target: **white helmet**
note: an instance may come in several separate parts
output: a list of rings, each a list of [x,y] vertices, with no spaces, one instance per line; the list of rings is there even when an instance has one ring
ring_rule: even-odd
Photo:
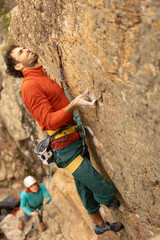
[[[37,182],[35,178],[32,176],[27,176],[24,180],[24,185],[28,188],[32,185]]]

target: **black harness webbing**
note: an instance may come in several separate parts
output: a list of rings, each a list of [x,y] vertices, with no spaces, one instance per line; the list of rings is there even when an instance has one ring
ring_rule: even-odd
[[[68,140],[66,139],[68,138],[66,133],[64,133],[65,137],[65,139],[59,140],[57,140],[55,139],[56,135],[61,134],[62,131],[68,129],[74,125],[75,125],[75,123],[73,120],[69,125],[61,127],[61,128],[56,131],[53,135],[47,137],[51,138],[50,139],[50,141],[61,142]],[[78,127],[77,130],[78,132]]]

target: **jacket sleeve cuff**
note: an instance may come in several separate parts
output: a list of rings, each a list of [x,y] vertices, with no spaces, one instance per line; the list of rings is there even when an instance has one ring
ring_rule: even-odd
[[[70,117],[71,116],[73,116],[73,113],[71,113],[67,112],[65,108],[62,109],[66,115]]]

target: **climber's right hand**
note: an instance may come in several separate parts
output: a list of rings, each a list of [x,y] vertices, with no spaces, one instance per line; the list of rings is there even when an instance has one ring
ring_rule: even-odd
[[[67,112],[72,113],[76,108],[81,107],[90,107],[95,108],[96,99],[95,99],[91,101],[89,101],[85,99],[87,96],[89,92],[87,89],[84,93],[78,96],[65,108]]]
[[[35,211],[31,213],[31,216],[37,216],[38,215],[38,211]]]

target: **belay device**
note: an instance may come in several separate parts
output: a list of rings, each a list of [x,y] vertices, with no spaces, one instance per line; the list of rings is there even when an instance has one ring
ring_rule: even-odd
[[[54,152],[50,145],[50,140],[49,138],[45,138],[40,141],[39,142],[34,149],[34,153],[38,156],[39,156],[41,160],[44,165],[49,165],[54,162],[55,162],[54,156]]]

